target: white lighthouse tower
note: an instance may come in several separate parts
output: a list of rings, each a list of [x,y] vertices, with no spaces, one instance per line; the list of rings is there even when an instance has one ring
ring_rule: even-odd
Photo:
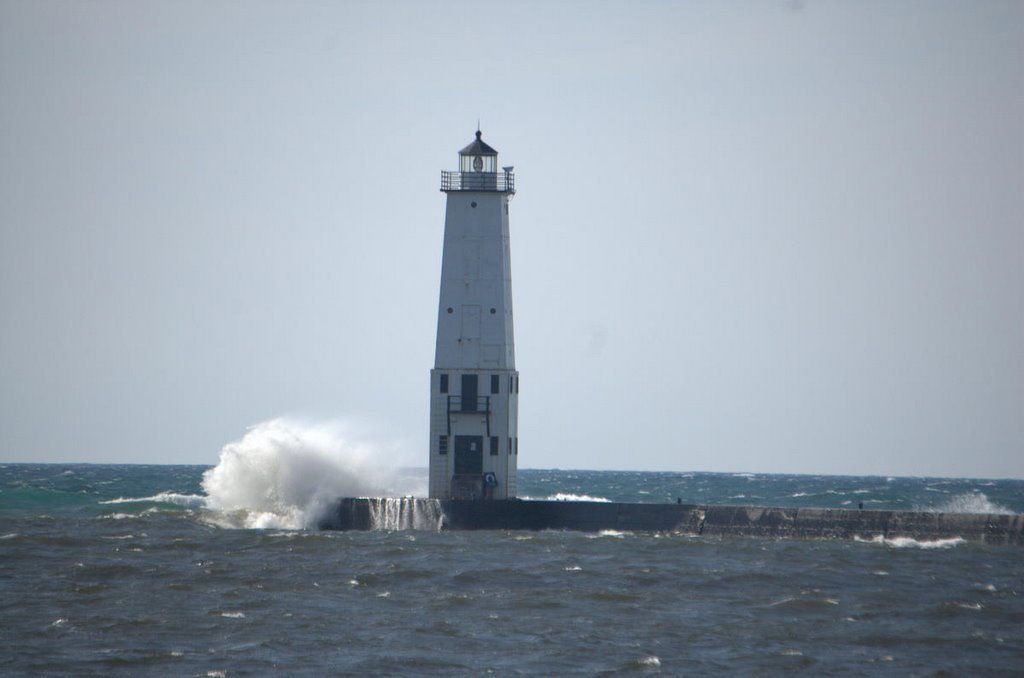
[[[519,380],[514,358],[509,225],[509,203],[515,192],[512,167],[498,168],[497,151],[482,141],[479,129],[475,140],[459,152],[459,172],[442,172],[441,189],[447,197],[435,360],[431,375],[429,492],[432,499],[506,499],[515,497],[518,447],[517,424]]]

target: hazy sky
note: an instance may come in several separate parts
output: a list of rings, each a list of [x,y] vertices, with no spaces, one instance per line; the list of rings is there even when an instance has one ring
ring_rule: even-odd
[[[479,124],[502,164],[515,164],[518,190],[511,211],[517,366],[521,373],[521,467],[1024,477],[1024,3],[1016,1],[752,2],[64,2],[0,0],[0,461],[216,463],[220,448],[259,422],[281,415],[356,421],[388,442],[380,454],[402,454],[424,467],[445,203],[438,181]]]

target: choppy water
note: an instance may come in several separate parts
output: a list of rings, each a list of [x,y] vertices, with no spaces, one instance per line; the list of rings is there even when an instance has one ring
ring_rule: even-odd
[[[963,543],[781,541],[640,534],[390,531],[339,533],[239,526],[279,523],[315,505],[290,506],[273,490],[274,475],[252,507],[212,503],[202,484],[205,466],[0,466],[0,672],[7,675],[118,674],[124,675],[381,674],[582,673],[773,673],[794,670],[838,674],[1020,673],[1024,664],[1024,551]],[[537,498],[587,496],[618,501],[666,501],[833,506],[979,511],[1024,511],[1024,481],[1011,481],[522,470],[519,493]]]

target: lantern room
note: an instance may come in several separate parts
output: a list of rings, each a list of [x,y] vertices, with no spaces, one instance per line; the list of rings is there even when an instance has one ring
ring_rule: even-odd
[[[475,140],[459,152],[460,160],[459,171],[465,173],[476,172],[497,173],[497,151],[481,140],[482,132],[477,130]]]

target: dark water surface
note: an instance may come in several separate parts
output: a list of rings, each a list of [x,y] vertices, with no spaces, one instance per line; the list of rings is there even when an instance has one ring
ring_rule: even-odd
[[[199,483],[203,467],[37,466],[0,467],[0,673],[8,675],[219,675],[430,674],[438,675],[656,673],[780,673],[788,670],[847,675],[1019,674],[1024,668],[1024,553],[1020,548],[982,546],[954,541],[877,543],[696,538],[675,535],[416,531],[341,533],[271,529],[230,529],[216,512],[204,508]],[[592,474],[563,471],[525,471],[521,485],[534,497],[581,493],[615,500],[670,499],[686,490],[711,495],[705,500],[779,504],[778,494],[817,496],[842,501],[914,502],[915,507],[958,502],[1017,511],[1022,499],[1020,481],[960,481],[697,474]],[[748,495],[774,493],[762,503]]]

